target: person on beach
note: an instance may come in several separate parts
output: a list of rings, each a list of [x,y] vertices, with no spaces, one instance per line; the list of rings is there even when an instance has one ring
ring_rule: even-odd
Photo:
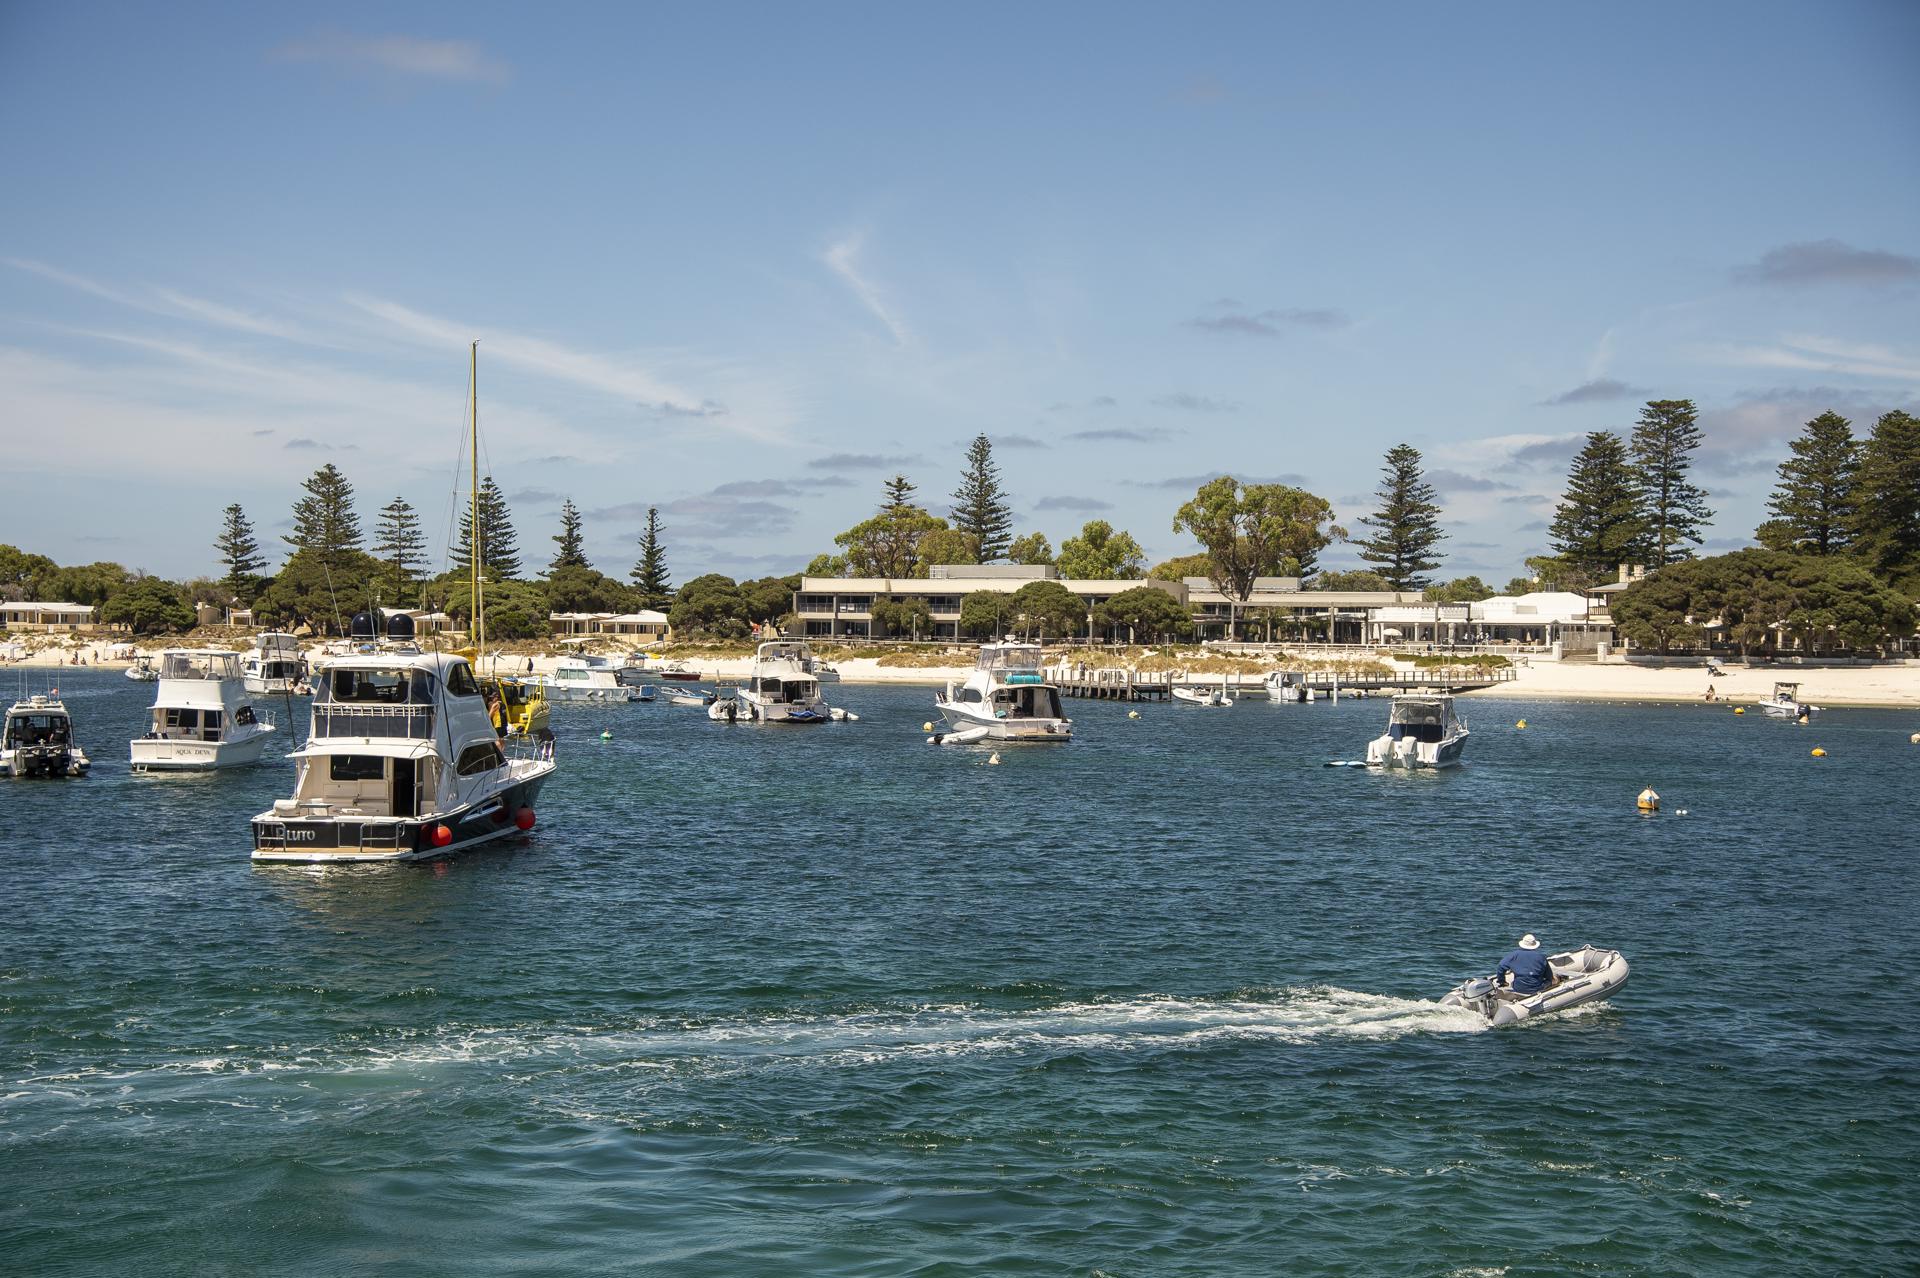
[[[1516,948],[1501,960],[1493,979],[1496,986],[1506,985],[1517,996],[1529,996],[1550,988],[1558,982],[1545,955],[1540,952],[1540,944],[1534,934],[1529,933],[1521,937]]]
[[[1714,686],[1711,682],[1705,694],[1705,701],[1712,702],[1716,700],[1716,694]]]

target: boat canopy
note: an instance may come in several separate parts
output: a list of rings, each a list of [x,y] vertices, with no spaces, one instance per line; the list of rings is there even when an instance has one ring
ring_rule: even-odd
[[[373,756],[404,759],[416,759],[436,757],[438,752],[435,742],[428,740],[384,739],[379,738],[343,740],[337,737],[330,739],[328,745],[323,747],[311,742],[302,749],[289,753],[286,757],[292,759],[304,759],[348,755]]]
[[[161,678],[169,680],[217,680],[240,679],[239,654],[227,650],[191,649],[187,650],[168,650],[163,655]]]
[[[976,668],[983,670],[1014,670],[1032,672],[1038,670],[1041,664],[1042,649],[1037,645],[1005,643],[984,645],[980,649]]]

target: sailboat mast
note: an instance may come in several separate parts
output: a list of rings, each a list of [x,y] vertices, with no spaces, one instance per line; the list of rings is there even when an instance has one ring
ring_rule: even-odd
[[[469,443],[471,500],[470,571],[470,599],[475,647],[476,672],[485,643],[484,626],[483,575],[484,536],[480,516],[478,463],[477,344],[476,340],[470,344],[470,439]]]

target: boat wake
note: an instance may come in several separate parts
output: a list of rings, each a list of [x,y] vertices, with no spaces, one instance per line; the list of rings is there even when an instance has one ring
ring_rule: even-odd
[[[397,1082],[466,1067],[499,1068],[517,1075],[628,1069],[667,1075],[706,1075],[792,1068],[857,1068],[930,1059],[997,1054],[1056,1057],[1074,1054],[1181,1050],[1263,1043],[1306,1044],[1321,1040],[1386,1040],[1414,1034],[1473,1033],[1486,1027],[1479,1014],[1426,1001],[1315,987],[1249,992],[1239,998],[1211,999],[1146,996],[1009,1009],[962,1003],[851,1010],[837,1014],[772,1014],[707,1020],[658,1017],[621,1024],[450,1025],[349,1037],[329,1044],[262,1052],[230,1044],[216,1054],[188,1053],[146,1066],[18,1079],[0,1101],[20,1100],[40,1089],[83,1093],[93,1088],[237,1074],[277,1075],[289,1083],[308,1076],[388,1074]]]

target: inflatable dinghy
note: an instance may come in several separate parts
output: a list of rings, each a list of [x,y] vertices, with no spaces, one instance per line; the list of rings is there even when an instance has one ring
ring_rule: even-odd
[[[1465,981],[1441,999],[1442,1005],[1466,1007],[1477,1011],[1496,1027],[1520,1021],[1535,1015],[1559,1011],[1608,998],[1626,982],[1630,966],[1619,952],[1587,945],[1578,950],[1549,956],[1549,965],[1560,982],[1534,995],[1519,996],[1484,977]]]

